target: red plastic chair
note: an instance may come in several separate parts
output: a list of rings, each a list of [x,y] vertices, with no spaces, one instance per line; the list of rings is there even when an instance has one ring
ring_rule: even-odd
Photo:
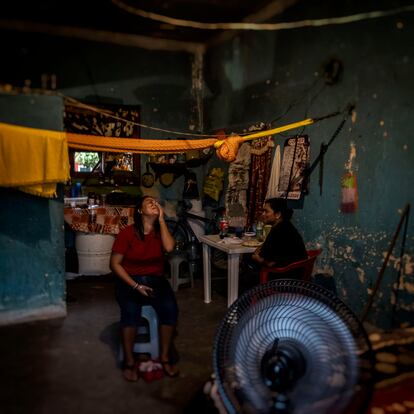
[[[268,273],[274,273],[281,274],[286,273],[294,269],[304,269],[303,275],[302,279],[308,281],[310,279],[316,258],[322,253],[322,249],[315,250],[307,250],[308,258],[301,261],[295,262],[288,265],[284,267],[269,267],[263,266],[261,269],[259,274],[260,278],[260,284],[266,283],[268,280]]]

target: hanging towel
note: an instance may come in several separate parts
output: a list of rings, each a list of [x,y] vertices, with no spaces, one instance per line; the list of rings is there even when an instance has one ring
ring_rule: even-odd
[[[277,196],[278,187],[280,174],[281,158],[280,145],[277,145],[274,154],[271,171],[271,175],[269,180],[268,187],[266,195],[266,199],[268,199],[273,198]]]
[[[229,225],[235,227],[244,227],[247,215],[247,195],[249,180],[249,172],[251,157],[251,145],[248,143],[243,143],[240,147],[235,160],[230,165],[228,171],[228,183],[225,202],[226,211],[229,217]]]
[[[56,184],[60,182],[65,183],[70,177],[70,172],[67,141],[65,132],[51,131],[0,123],[0,186],[7,187],[16,187],[20,190],[34,195],[51,198],[56,195]]]

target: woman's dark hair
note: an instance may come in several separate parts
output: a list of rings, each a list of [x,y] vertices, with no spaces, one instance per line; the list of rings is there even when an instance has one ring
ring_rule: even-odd
[[[269,204],[270,207],[275,213],[280,212],[283,220],[290,220],[293,214],[293,210],[290,208],[288,208],[286,199],[278,198],[276,198],[266,199],[265,204]]]
[[[142,219],[142,212],[141,212],[144,200],[148,198],[153,198],[150,196],[144,196],[140,198],[139,198],[135,207],[134,216],[134,227],[138,236],[141,240],[144,240],[144,231]],[[160,229],[159,222],[157,219],[154,224],[154,229],[156,234],[160,234]]]

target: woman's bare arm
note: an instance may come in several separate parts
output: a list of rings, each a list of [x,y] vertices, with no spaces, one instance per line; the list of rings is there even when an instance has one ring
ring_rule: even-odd
[[[112,251],[110,262],[110,267],[112,271],[128,285],[133,289],[137,291],[147,297],[152,292],[152,288],[141,284],[137,284],[130,276],[126,271],[122,265],[123,255]]]
[[[160,226],[160,230],[161,238],[164,250],[167,252],[172,252],[174,249],[175,245],[175,241],[171,234],[165,221],[164,211],[162,207],[161,207],[159,203],[156,203],[157,206],[159,210],[159,218],[158,218]]]

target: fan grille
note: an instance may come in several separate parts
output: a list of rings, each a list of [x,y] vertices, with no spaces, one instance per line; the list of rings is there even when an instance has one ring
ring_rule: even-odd
[[[250,412],[265,413],[269,412],[273,394],[265,384],[261,372],[261,362],[264,355],[272,346],[276,338],[280,346],[293,346],[300,351],[306,363],[305,373],[288,393],[293,413],[341,413],[351,404],[356,390],[367,377],[364,372],[372,366],[364,360],[372,358],[369,341],[359,321],[346,305],[330,292],[312,283],[295,280],[274,280],[264,285],[260,285],[241,296],[229,309],[217,332],[214,350],[214,367],[218,382],[219,392],[224,404],[229,412]]]

